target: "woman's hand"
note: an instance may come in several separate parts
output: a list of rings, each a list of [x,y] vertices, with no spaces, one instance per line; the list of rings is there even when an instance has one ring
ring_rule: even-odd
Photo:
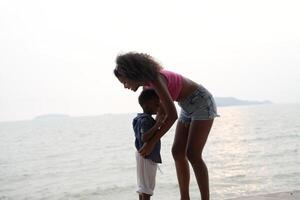
[[[154,148],[154,143],[153,145],[151,141],[148,142],[143,144],[143,145],[139,151],[139,152],[143,158],[144,157],[145,157],[151,153]]]

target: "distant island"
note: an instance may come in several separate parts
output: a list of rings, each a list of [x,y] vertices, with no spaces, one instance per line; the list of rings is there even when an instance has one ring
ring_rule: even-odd
[[[70,118],[70,116],[65,114],[46,114],[44,115],[40,115],[35,117],[34,120],[42,120],[61,119]]]
[[[258,101],[242,100],[232,97],[214,97],[214,98],[216,102],[217,106],[221,107],[230,106],[238,106],[253,105],[268,104],[272,104],[272,102],[267,100],[265,101]],[[33,120],[49,120],[64,119],[71,118],[71,116],[64,114],[46,114],[44,115],[40,115],[35,117]]]
[[[232,97],[214,97],[217,105],[220,106],[234,106],[251,105],[268,104],[272,104],[272,102],[267,100],[265,101],[256,101],[242,100]]]

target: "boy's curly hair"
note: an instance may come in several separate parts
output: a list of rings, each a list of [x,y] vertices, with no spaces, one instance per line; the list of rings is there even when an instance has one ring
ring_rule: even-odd
[[[155,80],[158,76],[159,72],[162,68],[149,54],[130,52],[125,54],[119,55],[117,56],[116,61],[117,66],[114,70],[114,73],[116,77],[125,77],[132,80],[137,81],[146,81],[146,82]]]

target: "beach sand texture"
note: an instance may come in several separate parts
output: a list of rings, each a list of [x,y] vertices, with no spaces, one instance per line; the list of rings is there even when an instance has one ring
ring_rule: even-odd
[[[296,190],[298,191],[285,192],[275,193],[262,195],[256,196],[242,197],[231,199],[232,200],[300,200],[300,190]]]

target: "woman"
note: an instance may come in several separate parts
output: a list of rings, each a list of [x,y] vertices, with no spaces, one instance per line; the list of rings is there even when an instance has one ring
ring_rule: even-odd
[[[181,108],[180,115],[177,124],[174,141],[172,148],[172,154],[175,161],[178,182],[181,196],[181,200],[189,200],[189,187],[190,175],[188,162],[190,162],[194,171],[202,199],[203,200],[209,200],[209,180],[207,167],[202,157],[202,152],[213,123],[215,117],[218,116],[214,99],[208,90],[191,80],[177,73],[166,70],[150,56],[146,54],[130,52],[117,57],[116,62],[117,66],[114,70],[115,75],[125,88],[135,91],[141,86],[154,88],[160,99],[162,108],[164,112],[164,119],[153,138],[145,144],[139,151],[142,156],[148,155],[152,150],[155,144],[170,128],[174,124],[178,117],[174,102],[176,100]]]

